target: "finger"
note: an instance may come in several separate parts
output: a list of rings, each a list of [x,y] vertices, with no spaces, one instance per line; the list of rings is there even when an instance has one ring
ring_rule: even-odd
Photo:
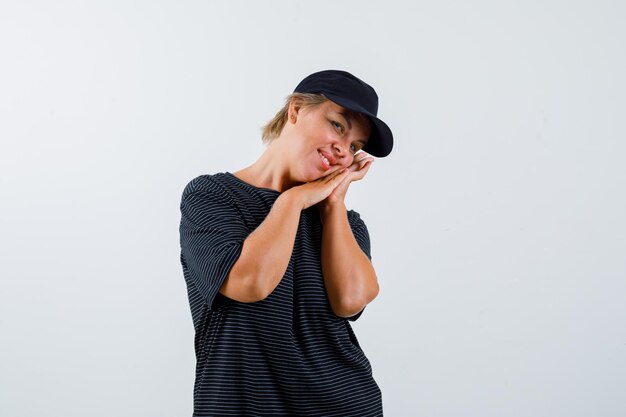
[[[357,171],[353,174],[353,180],[359,180],[363,178],[369,170],[373,162],[374,161],[367,161],[369,162],[365,162],[364,166]]]
[[[335,165],[329,169],[329,171],[327,175],[330,175],[335,173],[343,169],[343,166],[341,165]]]
[[[372,156],[358,154],[360,155],[355,156],[352,165],[358,169],[362,168],[366,162],[375,160]]]
[[[367,167],[369,168],[374,161],[374,159],[370,158],[369,158],[359,161],[357,171],[360,171],[366,168]]]
[[[367,152],[363,150],[361,150],[359,151],[355,154],[355,156],[359,156],[363,157],[368,156],[373,156]]]
[[[355,162],[366,159],[367,158],[372,158],[373,160],[373,156],[363,151],[359,151],[361,152],[356,153],[353,158]]]
[[[368,161],[372,161],[375,159],[371,156],[366,156],[359,158],[355,158],[355,163],[362,164]]]
[[[359,170],[364,169],[367,167],[368,170],[375,160],[372,158],[367,158],[366,160],[360,161],[360,166]]]
[[[337,194],[338,195],[345,195],[348,189],[350,184],[353,180],[352,177],[353,173],[349,171],[351,173],[342,179],[344,180],[338,182],[335,186],[333,192]]]
[[[356,157],[355,159],[348,168],[350,171],[354,172],[360,170],[365,163],[369,160],[371,160],[369,158],[365,158],[357,160]]]
[[[346,168],[343,169],[338,171],[331,176],[330,177],[327,182],[333,182],[338,181],[341,179],[343,179],[351,171]]]
[[[314,181],[319,182],[323,183],[326,182],[331,179],[334,175],[336,175],[339,170],[336,169],[331,172],[328,173],[321,176]]]
[[[323,182],[328,180],[333,177],[333,176],[338,174],[338,172],[342,170],[344,166],[338,165],[336,165],[331,168],[330,168],[328,172],[318,179],[319,180]]]
[[[362,170],[367,166],[371,165],[374,161],[374,159],[370,158],[362,158],[364,159],[358,161],[354,163],[350,166],[350,170],[353,172],[357,172],[357,173]]]

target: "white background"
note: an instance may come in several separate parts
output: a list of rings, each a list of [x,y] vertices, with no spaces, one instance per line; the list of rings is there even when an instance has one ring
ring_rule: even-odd
[[[351,186],[347,206],[358,211],[368,226],[381,292],[353,326],[382,390],[385,416],[577,417],[626,415],[626,167],[626,80],[626,7],[619,1],[246,1],[2,1],[0,8],[0,245],[0,415],[8,417],[191,416],[194,373],[193,329],[179,257],[179,204],[183,186],[196,175],[242,169],[261,154],[260,129],[304,76],[322,69],[346,69],[374,86],[380,97],[379,116],[392,127],[397,142],[390,157],[377,159],[364,180]]]

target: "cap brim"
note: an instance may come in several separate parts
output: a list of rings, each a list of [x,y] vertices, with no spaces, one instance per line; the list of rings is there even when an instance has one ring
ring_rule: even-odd
[[[393,148],[393,135],[391,130],[386,123],[381,120],[375,115],[350,100],[327,93],[323,93],[327,98],[339,105],[350,110],[366,115],[372,123],[372,131],[366,145],[364,146],[363,151],[377,157],[384,157],[390,154]]]

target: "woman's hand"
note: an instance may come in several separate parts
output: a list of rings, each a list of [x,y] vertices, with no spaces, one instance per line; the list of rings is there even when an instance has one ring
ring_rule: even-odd
[[[327,198],[351,172],[349,168],[342,169],[339,167],[330,173],[314,181],[293,187],[285,192],[294,196],[297,202],[302,205],[303,210]]]
[[[343,203],[349,186],[352,181],[360,180],[365,176],[374,160],[372,156],[362,151],[355,155],[353,163],[347,168],[348,174],[343,179],[325,199],[318,204],[318,208],[323,211],[327,206],[339,203]]]

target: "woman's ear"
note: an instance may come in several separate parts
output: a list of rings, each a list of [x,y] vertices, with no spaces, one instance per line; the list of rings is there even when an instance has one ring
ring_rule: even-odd
[[[288,122],[295,124],[297,120],[298,115],[302,107],[301,108],[301,103],[297,100],[293,99],[290,103],[288,109]]]

